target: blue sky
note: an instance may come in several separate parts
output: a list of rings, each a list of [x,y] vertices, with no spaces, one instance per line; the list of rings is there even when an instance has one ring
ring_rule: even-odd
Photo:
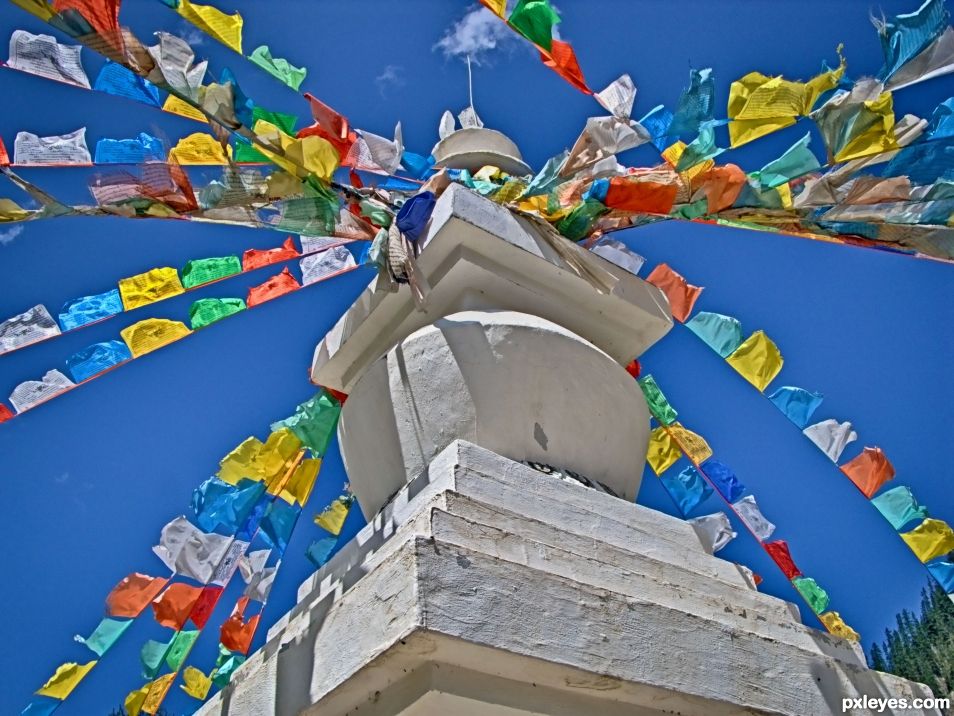
[[[123,368],[0,428],[0,475],[8,517],[0,523],[6,588],[0,594],[4,618],[0,712],[16,713],[59,662],[89,658],[71,638],[96,626],[109,588],[130,571],[164,573],[150,550],[163,523],[187,511],[192,489],[214,471],[219,458],[249,434],[265,437],[269,425],[313,393],[306,376],[313,347],[372,276],[366,268],[239,316]],[[954,346],[952,267],[880,252],[718,227],[668,223],[617,234],[652,264],[665,261],[706,289],[697,307],[736,315],[748,331],[763,328],[780,346],[787,361],[777,384],[796,384],[826,394],[817,416],[852,420],[861,436],[844,457],[879,444],[932,515],[954,522],[947,451],[954,415],[949,357]],[[642,359],[691,428],[701,433],[750,488],[805,572],[829,590],[834,608],[871,643],[902,607],[916,607],[925,572],[887,524],[844,477],[779,412],[685,329],[677,327]],[[574,44],[591,87],[602,88],[625,70],[639,86],[635,114],[676,101],[692,67],[714,67],[718,107],[724,107],[729,82],[752,70],[806,79],[844,42],[851,77],[875,73],[882,61],[867,2],[704,0],[588,3],[562,0],[562,36]],[[290,0],[280,4],[223,0],[217,6],[244,14],[246,52],[261,44],[311,71],[303,86],[368,130],[388,136],[401,119],[408,148],[427,154],[442,110],[466,105],[466,67],[434,46],[473,6],[465,2],[424,1],[343,3]],[[0,235],[0,317],[12,316],[41,301],[55,312],[66,299],[110,289],[118,279],[158,266],[181,266],[190,259],[279,245],[282,234],[179,222],[73,218],[30,223],[17,236]],[[570,145],[597,105],[561,81],[522,42],[502,33],[475,68],[475,105],[486,123],[511,135],[533,168]],[[10,149],[17,130],[56,135],[87,125],[90,146],[100,137],[125,138],[144,130],[174,141],[199,126],[132,103],[7,71],[0,73],[5,99],[0,134]],[[89,343],[116,337],[120,328],[145,316],[185,319],[193,293],[0,359],[0,395],[50,369]],[[104,714],[140,683],[138,649],[164,630],[143,617],[63,707],[62,714]],[[307,115],[306,103],[206,37],[198,47],[216,72],[231,66],[247,94],[268,108]],[[311,570],[302,553],[319,532],[306,518],[290,546],[266,616],[269,623],[291,607],[297,586]],[[158,28],[202,38],[160,3],[129,2],[120,16],[144,41]],[[747,564],[764,577],[763,591],[794,601],[795,594],[748,535],[741,535],[720,556]],[[24,175],[69,201],[87,202],[87,169],[27,170]],[[954,90],[950,76],[899,92],[895,110],[925,116]],[[805,133],[801,125],[727,156],[747,169],[757,169]],[[345,477],[336,448],[325,462],[313,508],[335,495]],[[6,3],[0,9],[0,34],[47,31],[39,21]],[[268,270],[203,289],[197,297],[238,295],[270,274]],[[232,602],[227,596],[196,651],[193,664],[208,669],[219,623]],[[656,479],[647,470],[638,502],[671,513],[672,507]],[[196,703],[176,694],[166,702],[175,713],[188,713]],[[648,148],[622,156],[623,163],[646,164],[655,160]],[[886,14],[911,11],[915,2],[882,2]],[[101,62],[83,50],[91,78]],[[11,185],[0,196],[19,197]]]

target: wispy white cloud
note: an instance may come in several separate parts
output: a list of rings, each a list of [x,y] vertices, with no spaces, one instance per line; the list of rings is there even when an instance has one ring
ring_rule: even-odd
[[[182,19],[177,26],[177,36],[194,48],[204,45],[206,41],[209,37],[194,25]]]
[[[23,225],[15,225],[5,230],[0,232],[0,246],[5,246],[11,243],[19,236],[23,233],[24,229]]]
[[[490,53],[514,41],[514,33],[500,18],[482,6],[467,12],[462,19],[455,23],[434,46],[433,50],[440,50],[447,59],[470,56],[472,60],[478,63],[485,61]]]
[[[381,96],[384,97],[388,94],[389,90],[398,90],[406,85],[405,71],[403,66],[389,64],[384,69],[375,79],[375,83]]]
[[[53,482],[60,485],[65,484],[69,481],[71,476],[69,472],[64,472],[59,475],[53,477]]]

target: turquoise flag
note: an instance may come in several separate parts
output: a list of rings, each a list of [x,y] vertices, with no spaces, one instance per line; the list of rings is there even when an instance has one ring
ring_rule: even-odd
[[[74,636],[75,641],[83,644],[100,657],[104,655],[132,624],[134,620],[119,620],[104,618],[89,637],[83,637],[79,635]]]
[[[268,547],[276,549],[281,556],[284,552],[301,511],[301,506],[291,505],[282,500],[278,499],[273,501],[261,522],[261,535]]]
[[[769,400],[792,422],[802,430],[809,425],[812,416],[823,400],[823,396],[818,393],[814,393],[798,387],[790,386],[784,386],[775,391],[772,395],[768,396]]]
[[[677,505],[683,517],[688,517],[692,510],[713,494],[713,489],[699,474],[694,467],[690,466],[683,469],[675,478],[664,475],[660,477],[663,486]]]
[[[895,529],[900,531],[903,526],[914,520],[920,521],[928,517],[927,509],[919,504],[908,486],[897,486],[872,499],[872,503],[882,515]]]
[[[683,172],[704,161],[712,158],[724,152],[724,148],[717,147],[715,143],[715,122],[704,122],[700,127],[698,136],[686,147],[675,168],[677,172]]]
[[[335,398],[326,392],[322,392],[297,407],[294,415],[289,418],[272,424],[270,429],[274,431],[286,427],[290,428],[301,441],[303,445],[311,450],[315,457],[320,457],[324,455],[333,436],[340,411],[340,405]]]
[[[902,66],[917,55],[942,34],[948,24],[949,16],[943,0],[928,0],[919,9],[911,13],[895,16],[884,22],[883,27],[879,27],[879,36],[881,40],[884,57],[884,65],[878,74],[878,79],[884,81],[888,79]]]
[[[677,104],[672,121],[667,130],[667,134],[685,139],[697,136],[703,123],[713,120],[714,116],[714,98],[715,90],[711,67],[700,70],[690,69],[690,86],[684,89]]]
[[[734,352],[742,344],[743,340],[741,323],[735,318],[717,313],[705,312],[699,312],[688,321],[684,325],[724,359]]]
[[[337,536],[329,536],[313,542],[306,550],[306,557],[318,568],[326,564],[332,555],[338,542]]]
[[[762,188],[774,188],[798,177],[820,168],[820,163],[808,146],[811,140],[810,131],[777,159],[765,165],[758,173],[759,181]]]

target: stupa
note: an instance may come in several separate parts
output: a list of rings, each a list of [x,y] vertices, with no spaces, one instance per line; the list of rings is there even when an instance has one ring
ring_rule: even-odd
[[[794,605],[757,591],[747,571],[707,553],[689,523],[635,504],[649,435],[649,412],[637,384],[623,368],[672,328],[666,296],[634,274],[554,234],[546,224],[513,212],[457,184],[440,195],[415,260],[430,289],[422,305],[405,285],[393,293],[374,280],[317,347],[312,368],[314,382],[349,394],[338,429],[347,476],[369,525],[298,590],[298,604],[270,629],[266,646],[251,656],[225,689],[201,709],[200,714],[360,716],[605,716],[871,713],[867,708],[842,710],[843,699],[930,697],[925,686],[868,669],[859,645],[804,626]],[[515,144],[499,132],[472,126],[444,137],[434,152],[439,164],[467,169],[478,163],[504,168],[522,160]]]

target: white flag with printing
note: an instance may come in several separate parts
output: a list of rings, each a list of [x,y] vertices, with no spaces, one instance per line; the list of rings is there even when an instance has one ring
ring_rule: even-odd
[[[37,342],[46,338],[60,334],[60,328],[44,306],[41,304],[0,323],[0,354]]]
[[[764,542],[772,535],[775,530],[776,526],[763,516],[757,504],[754,496],[749,495],[732,504],[740,518],[756,536],[759,540]]]
[[[61,164],[92,164],[92,158],[85,140],[86,128],[82,128],[67,134],[42,137],[28,132],[21,131],[16,136],[14,144],[14,164],[36,164],[40,165]]]
[[[35,35],[24,30],[15,30],[10,37],[8,66],[35,75],[89,89],[91,85],[81,63],[81,46],[59,44],[54,37],[42,34]]]
[[[196,580],[204,584],[208,583],[215,574],[219,564],[229,551],[233,538],[212,533],[208,534],[191,524],[183,515],[176,518],[162,528],[159,544],[152,549],[171,571]],[[237,557],[232,563],[237,563]]]
[[[632,79],[628,74],[623,74],[604,89],[594,95],[596,100],[608,111],[617,118],[629,121],[636,96],[636,88]]]
[[[300,266],[302,273],[302,285],[308,285],[314,283],[329,275],[356,265],[355,259],[349,250],[343,246],[338,246],[322,252],[307,256],[300,260]]]
[[[200,100],[199,89],[202,85],[207,69],[207,61],[195,62],[195,55],[190,45],[180,38],[165,32],[156,32],[159,41],[157,45],[146,48],[156,64],[147,79],[154,84],[159,85],[167,84],[179,93],[195,101]]]
[[[644,263],[645,258],[634,252],[621,242],[607,237],[601,237],[589,250],[636,276]]]
[[[712,514],[688,520],[695,530],[706,551],[710,554],[717,552],[727,545],[737,534],[733,529],[727,516],[723,511]]]
[[[16,386],[9,399],[15,410],[20,413],[41,403],[75,386],[73,382],[62,373],[55,369],[47,372],[41,381],[26,381]]]
[[[857,433],[852,429],[852,424],[848,421],[841,423],[833,419],[828,419],[809,426],[803,430],[804,434],[816,444],[833,462],[837,463],[841,455],[848,443],[855,441],[858,437]]]

